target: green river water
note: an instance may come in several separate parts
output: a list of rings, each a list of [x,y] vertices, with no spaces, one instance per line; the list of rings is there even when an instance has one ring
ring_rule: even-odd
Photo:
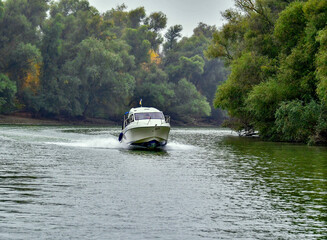
[[[256,139],[240,138],[229,129],[197,128],[172,128],[168,144],[163,150],[155,151],[130,149],[118,142],[119,128],[82,127],[0,126],[0,239],[188,239],[327,239],[327,148],[283,143],[262,142]]]

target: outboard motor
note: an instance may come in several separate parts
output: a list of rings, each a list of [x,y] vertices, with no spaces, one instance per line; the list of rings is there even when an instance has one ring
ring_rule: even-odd
[[[123,136],[123,132],[121,132],[118,139],[120,143],[122,140]]]

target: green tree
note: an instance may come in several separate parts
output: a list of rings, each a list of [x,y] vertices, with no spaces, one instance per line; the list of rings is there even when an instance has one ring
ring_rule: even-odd
[[[127,97],[131,95],[134,88],[134,78],[123,70],[128,66],[124,66],[124,53],[114,51],[111,49],[120,49],[121,51],[125,51],[125,57],[126,57],[127,47],[123,45],[119,42],[103,41],[94,38],[90,38],[81,42],[79,46],[79,50],[75,59],[67,63],[67,70],[73,71],[65,73],[72,78],[75,76],[79,79],[80,83],[79,88],[74,90],[80,92],[75,94],[79,94],[80,104],[83,110],[83,117],[96,117],[103,114],[108,114],[101,117],[115,117],[126,101]],[[103,108],[107,109],[106,113],[99,111]]]
[[[103,20],[110,24],[107,25],[110,26],[110,30],[116,35],[114,36],[120,38],[123,34],[124,30],[129,24],[131,20],[131,16],[129,16],[129,13],[125,11],[127,7],[125,6],[127,5],[123,4],[118,6],[117,7],[116,9],[112,9],[108,11],[103,14]]]
[[[149,52],[151,48],[151,44],[147,37],[148,37],[148,30],[146,26],[141,26],[141,27],[137,29],[133,29],[127,28],[123,37],[124,40],[131,46],[130,53],[132,55],[135,57],[135,61],[137,65],[138,65],[145,62],[145,63],[150,61],[150,57]]]
[[[279,43],[279,47],[285,49],[286,54],[289,54],[292,48],[295,47],[300,39],[303,38],[304,31],[306,24],[306,19],[304,15],[303,8],[304,2],[293,2],[283,11],[281,12],[280,16],[276,22],[274,30],[274,35]]]
[[[204,72],[204,68],[205,62],[201,56],[197,55],[194,56],[190,58],[185,57],[181,57],[180,60],[180,64],[182,73],[182,77],[183,76],[190,80],[197,86],[197,85],[199,81],[200,75]]]
[[[320,99],[326,108],[327,108],[327,29],[325,28],[326,29],[320,31],[317,37],[318,42],[320,43],[320,47],[316,60],[316,66],[317,68],[316,75],[319,80],[319,82],[317,88],[318,95]]]
[[[2,1],[0,0],[0,20],[2,18],[4,13],[4,9]]]
[[[37,91],[39,86],[39,76],[40,66],[42,62],[42,57],[40,51],[36,46],[29,43],[25,44],[20,42],[12,53],[9,62],[9,68],[8,66],[9,75],[11,78],[16,80],[18,97],[22,97],[23,92],[27,88],[31,88]]]
[[[213,35],[213,33],[217,31],[217,30],[216,26],[211,26],[204,23],[200,22],[197,27],[193,30],[193,32],[195,36],[199,36],[203,35],[204,37],[209,38],[211,39]]]
[[[135,74],[137,84],[136,85],[135,91],[132,102],[135,104],[142,98],[143,100],[143,104],[156,106],[160,109],[165,112],[169,112],[172,102],[175,98],[175,93],[174,89],[175,85],[169,82],[167,73],[161,69],[155,64],[148,64],[147,68],[143,68]]]
[[[185,79],[181,79],[177,84],[175,88],[175,95],[176,97],[170,110],[172,116],[178,119],[183,120],[187,116],[190,118],[195,118],[209,116],[211,113],[211,109],[209,104],[206,100],[206,98],[199,93],[194,85]]]
[[[299,142],[303,142],[316,141],[312,138],[316,135],[316,129],[322,110],[321,105],[312,100],[309,104],[304,104],[304,102],[298,100],[294,100],[289,102],[282,102],[279,109],[276,112],[276,123],[277,131],[280,135],[282,140],[287,141]]]
[[[305,2],[293,1],[288,2],[267,0],[236,0],[236,5],[241,12],[228,10],[223,14],[228,22],[222,28],[213,35],[213,40],[205,54],[210,57],[223,57],[232,70],[227,82],[218,87],[214,102],[215,106],[228,110],[230,116],[237,119],[237,128],[258,130],[262,138],[277,140],[309,142],[326,141],[326,110],[324,106],[326,91],[324,79],[325,56],[324,31],[327,20],[327,1],[311,0]],[[302,118],[297,117],[303,111]],[[311,125],[309,127],[300,124]]]
[[[163,40],[161,32],[167,25],[167,16],[161,12],[154,12],[147,16],[143,6],[129,11],[124,4],[101,14],[86,0],[61,0],[57,1],[39,0],[32,1],[24,0],[0,0],[0,33],[1,111],[6,112],[14,108],[14,99],[16,108],[38,115],[49,117],[63,116],[70,117],[97,117],[117,119],[126,108],[140,98],[149,103],[180,119],[187,115],[192,119],[210,115],[210,105],[207,100],[213,98],[213,88],[224,76],[221,61],[205,59],[203,52],[207,47],[216,28],[202,23],[195,28],[193,36],[181,38],[182,25],[172,26],[166,34],[166,41],[163,52],[161,52]]]
[[[14,106],[14,100],[16,91],[16,87],[15,83],[10,80],[7,76],[1,73],[0,74],[0,113],[6,113],[10,111]]]
[[[278,139],[278,135],[276,135],[275,119],[275,115],[276,111],[279,107],[280,103],[288,98],[288,95],[290,90],[287,85],[278,83],[275,79],[271,79],[254,86],[248,95],[245,101],[245,108],[248,112],[250,116],[251,120],[250,121],[257,131],[258,130],[260,132],[262,137],[267,139],[276,140]]]
[[[25,0],[9,0],[4,2],[4,9],[3,16],[0,20],[0,71],[16,83],[17,97],[18,102],[17,107],[28,109],[28,102],[26,102],[26,96],[27,92],[31,92],[31,95],[37,95],[39,91],[40,75],[40,68],[42,64],[42,58],[39,49],[39,41],[42,36],[41,29],[42,24],[47,15],[48,6],[47,1],[38,0],[30,2]]]
[[[145,19],[145,24],[149,26],[149,28],[153,30],[153,31],[157,33],[161,30],[165,28],[167,23],[167,18],[165,14],[161,12],[155,12],[151,14],[150,15],[150,16]]]
[[[164,51],[166,52],[173,49],[176,44],[177,44],[177,40],[182,36],[181,33],[181,32],[183,29],[184,28],[180,25],[175,25],[170,27],[165,35],[166,41],[163,47],[164,47]]]
[[[130,22],[130,27],[132,28],[136,28],[140,27],[141,22],[145,19],[146,15],[144,7],[140,7],[133,10],[132,10],[128,13],[128,17]]]
[[[247,22],[247,18],[243,16],[237,11],[229,9],[225,11],[222,15],[228,22],[224,25],[222,29],[213,33],[213,37],[211,43],[205,53],[208,58],[223,58],[227,65],[231,64],[231,60],[235,59],[241,55],[244,48],[244,36],[246,32],[249,27],[249,23]]]
[[[246,100],[253,87],[260,83],[264,81],[268,72],[269,74],[270,64],[268,59],[264,57],[258,56],[253,53],[244,53],[240,58],[233,61],[231,68],[232,70],[226,82],[218,87],[215,98],[214,103],[214,107],[220,107],[227,110],[230,116],[238,118],[241,120],[245,129],[251,129],[252,127],[251,116],[247,108]],[[267,72],[262,72],[261,69],[267,69]]]
[[[204,52],[210,43],[213,34],[216,29],[214,26],[210,26],[200,22],[199,25],[193,30],[194,34],[190,37],[184,37],[175,43],[172,49],[168,50],[164,50],[164,54],[163,63],[165,71],[168,73],[169,81],[176,84],[183,78],[185,78],[194,85],[199,93],[207,98],[207,99],[211,104],[211,114],[210,119],[219,122],[223,114],[220,110],[215,110],[212,105],[212,101],[215,95],[215,90],[218,84],[219,84],[226,79],[227,72],[221,61],[217,60],[206,59],[204,56]],[[169,29],[167,33],[170,33]]]
[[[64,28],[62,16],[59,12],[54,18],[51,18],[46,21],[43,28],[44,35],[42,41],[41,49],[43,60],[41,80],[42,90],[42,105],[37,108],[42,111],[42,114],[52,113],[53,114],[58,114],[62,105],[64,105],[63,101],[59,101],[58,98],[62,99],[63,97],[61,92],[60,92],[58,80],[60,76],[59,68],[61,68],[62,63],[60,62],[60,58],[62,55],[62,42],[61,35]],[[59,104],[54,104],[54,102],[59,102]]]

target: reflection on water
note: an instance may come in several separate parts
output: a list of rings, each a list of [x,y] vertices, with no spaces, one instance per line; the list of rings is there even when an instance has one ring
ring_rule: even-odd
[[[114,128],[51,127],[0,127],[0,239],[198,239],[327,239],[327,148],[281,143],[262,142],[255,139],[238,138],[228,129],[206,129],[180,128],[172,130],[169,143],[163,149],[155,150],[132,149],[119,143],[117,139],[120,129]]]
[[[260,190],[258,194],[263,191],[271,201],[271,205],[278,211],[287,211],[295,216],[301,216],[298,220],[292,218],[293,224],[300,226],[313,228],[312,232],[319,232],[320,226],[326,231],[327,215],[327,149],[324,147],[312,147],[301,145],[282,143],[272,143],[259,141],[255,139],[242,139],[234,137],[227,137],[220,143],[229,146],[230,150],[237,156],[238,162],[234,163],[239,175],[245,179],[250,179],[252,185],[250,189],[255,191]]]
[[[168,156],[169,154],[165,148],[160,148],[150,149],[135,147],[132,147],[122,150],[123,153],[128,154],[132,156],[132,155],[147,156]]]

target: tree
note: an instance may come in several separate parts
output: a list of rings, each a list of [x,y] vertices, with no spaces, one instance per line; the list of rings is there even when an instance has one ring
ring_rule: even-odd
[[[2,1],[0,0],[0,19],[2,19],[4,13],[4,9]]]
[[[173,49],[176,44],[177,44],[177,40],[182,36],[181,33],[181,32],[183,29],[184,28],[180,25],[175,25],[170,27],[165,35],[166,41],[164,45],[164,51],[166,52]]]
[[[150,61],[150,57],[149,52],[151,48],[151,44],[147,37],[148,37],[148,30],[146,26],[141,26],[141,27],[137,29],[133,29],[127,28],[123,37],[124,40],[131,46],[130,53],[132,55],[135,57],[135,61],[137,65],[148,62]]]
[[[317,79],[319,80],[317,88],[317,91],[319,98],[325,107],[327,108],[327,29],[323,29],[325,30],[320,31],[317,37],[318,42],[320,43],[320,47],[316,60],[316,65],[317,69],[316,74]]]
[[[149,26],[149,28],[153,30],[153,31],[157,33],[161,30],[165,28],[167,23],[167,18],[165,14],[161,12],[155,12],[151,14],[150,15],[150,16],[145,19],[145,24]]]
[[[41,54],[39,50],[36,46],[29,43],[25,44],[21,42],[12,53],[9,62],[11,66],[7,69],[10,73],[9,76],[16,80],[17,86],[17,93],[19,98],[22,97],[23,93],[26,88],[32,89],[36,93],[38,90],[40,83],[40,78],[39,80],[40,72],[40,66],[42,62],[42,58]]]
[[[136,103],[142,98],[144,104],[150,104],[156,106],[160,109],[165,112],[169,112],[173,101],[176,98],[174,88],[175,90],[175,85],[169,82],[167,73],[160,69],[158,65],[151,63],[153,64],[148,64],[147,68],[143,68],[136,73],[136,86],[132,101]]]
[[[105,106],[106,109],[106,117],[110,116],[115,117],[121,107],[132,93],[134,89],[134,78],[123,70],[126,69],[124,57],[126,57],[127,47],[123,45],[119,42],[103,41],[92,38],[83,40],[79,45],[76,58],[66,64],[65,70],[66,78],[69,79],[73,79],[75,75],[79,80],[80,83],[78,88],[71,94],[74,96],[78,96],[83,116],[86,117],[96,117],[100,114],[104,114],[98,111]],[[115,52],[115,48],[121,51],[122,52]]]
[[[326,90],[324,78],[325,74],[325,50],[324,31],[327,20],[327,1],[310,0],[306,2],[292,1],[288,3],[284,1],[258,0],[236,0],[236,5],[242,12],[227,10],[223,15],[228,21],[221,30],[213,34],[213,40],[206,53],[210,57],[224,57],[227,65],[231,66],[231,73],[226,83],[218,87],[214,102],[215,106],[228,110],[230,116],[238,120],[236,128],[258,130],[261,136],[266,139],[289,141],[313,142],[326,141],[327,118],[326,109],[324,105]],[[300,112],[305,115],[299,117]]]
[[[163,40],[161,32],[167,25],[167,16],[161,12],[156,12],[146,15],[145,8],[141,7],[128,11],[124,4],[102,14],[86,0],[61,0],[57,1],[39,0],[32,1],[22,0],[0,0],[0,103],[1,113],[16,110],[28,111],[36,116],[78,118],[98,117],[116,120],[140,98],[177,118],[193,120],[197,118],[209,116],[211,109],[207,99],[211,101],[214,94],[212,89],[225,75],[220,61],[205,59],[203,52],[208,46],[215,27],[200,23],[191,37],[181,38],[182,25],[172,26],[166,34],[166,44],[161,52]]]
[[[0,113],[6,113],[10,111],[10,109],[14,107],[14,100],[16,91],[16,87],[15,83],[10,80],[7,76],[1,73],[0,74]]]
[[[172,116],[178,119],[182,120],[187,116],[193,118],[209,116],[211,112],[210,104],[206,100],[206,98],[199,93],[194,85],[185,79],[181,79],[177,84],[175,88],[175,95],[176,97],[170,110],[173,113]]]
[[[108,11],[103,14],[103,20],[111,24],[107,24],[109,25],[112,32],[119,38],[123,35],[123,32],[125,28],[129,25],[129,23],[131,20],[128,12],[124,11],[127,8],[125,4],[123,4],[118,6],[117,5],[116,9],[112,9]]]
[[[132,10],[128,13],[128,17],[130,22],[130,27],[132,28],[136,28],[140,27],[141,22],[145,19],[146,16],[144,7],[139,7],[139,8]]]
[[[315,101],[312,101],[308,104],[304,104],[304,102],[297,100],[286,102],[282,102],[279,108],[276,112],[276,123],[277,131],[280,135],[282,140],[286,141],[301,142],[315,142],[314,136],[316,136],[316,128],[320,120],[321,112],[322,112],[321,105],[316,103]]]
[[[191,81],[194,76],[197,75],[199,76],[200,75],[204,72],[204,68],[205,62],[201,56],[197,55],[194,56],[190,58],[185,57],[181,57],[180,59],[180,63],[182,74],[182,75]],[[199,77],[194,80],[194,83],[196,86],[199,80]]]
[[[206,37],[207,38],[212,38],[214,32],[218,31],[217,30],[216,26],[211,26],[204,23],[200,22],[197,27],[193,30],[194,35],[196,36],[200,36],[202,35]]]
[[[279,47],[283,48],[286,54],[290,54],[291,49],[296,46],[299,40],[303,37],[304,31],[306,24],[306,19],[304,15],[303,8],[303,2],[294,2],[288,6],[285,10],[281,12],[280,16],[276,22],[274,30],[274,35],[279,43]]]
[[[59,105],[65,105],[58,99],[62,99],[60,90],[58,80],[60,76],[60,69],[62,65],[60,59],[62,56],[62,42],[61,35],[64,28],[63,20],[63,16],[59,13],[53,17],[47,20],[44,25],[43,28],[44,35],[42,41],[41,49],[43,60],[41,80],[42,90],[42,105],[37,108],[42,111],[45,115],[49,113],[54,114],[59,114],[61,106]],[[54,104],[54,102],[58,102],[61,104]]]

